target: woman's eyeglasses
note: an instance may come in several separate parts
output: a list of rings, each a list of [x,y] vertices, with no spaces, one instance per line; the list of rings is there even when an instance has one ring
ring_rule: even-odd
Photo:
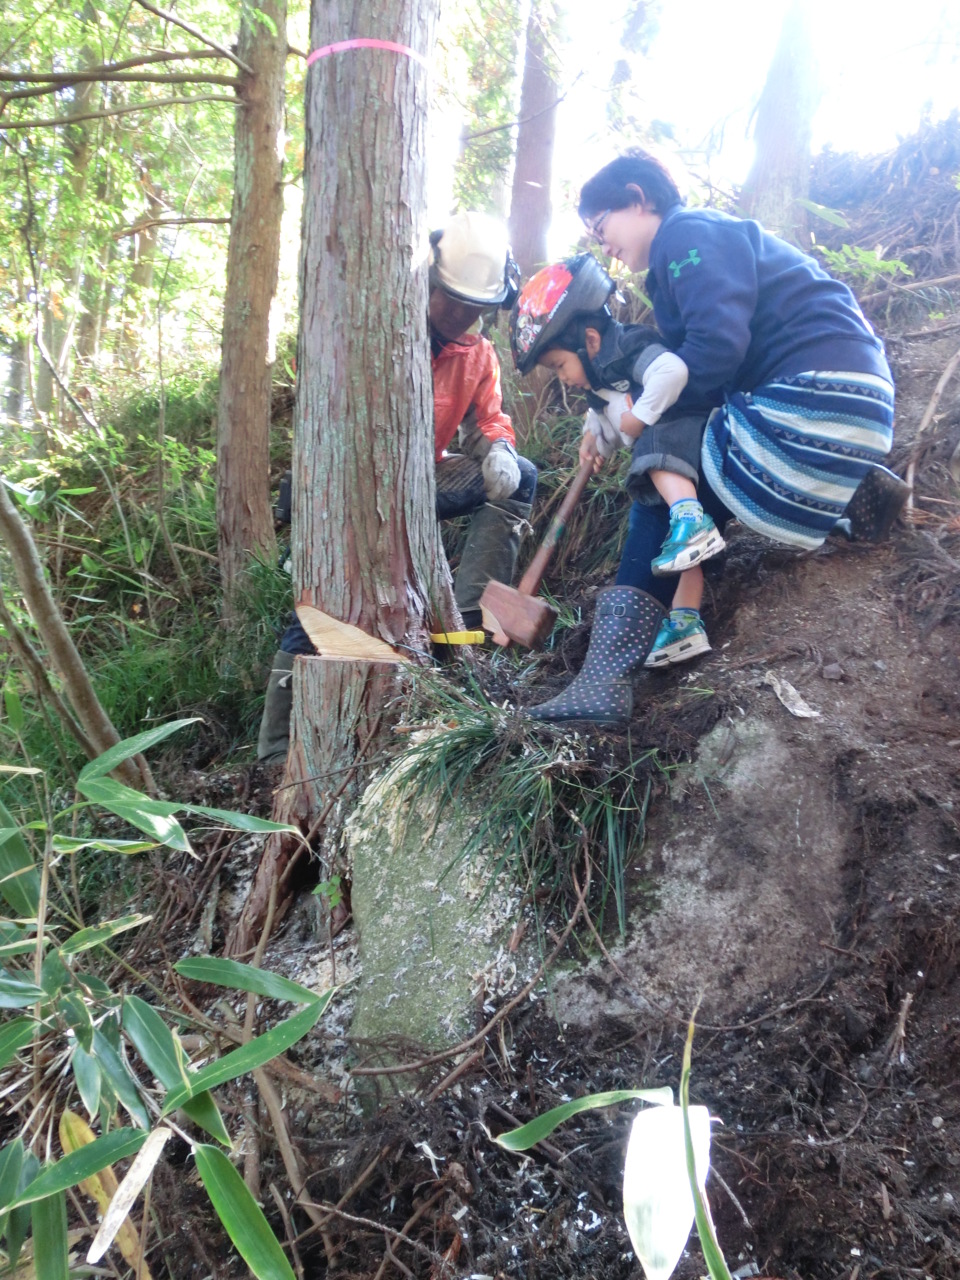
[[[585,225],[589,235],[599,243],[602,239],[603,228],[607,219],[613,211],[610,207],[604,212],[592,219],[588,220],[585,219]]]

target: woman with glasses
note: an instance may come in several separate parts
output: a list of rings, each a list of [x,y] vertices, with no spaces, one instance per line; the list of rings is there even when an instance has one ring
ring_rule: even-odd
[[[775,541],[810,550],[819,546],[838,523],[850,537],[877,540],[887,533],[906,499],[907,486],[879,463],[892,446],[894,389],[884,350],[847,286],[831,278],[813,259],[752,221],[734,218],[711,209],[685,209],[677,185],[661,161],[639,148],[618,158],[596,173],[582,188],[578,213],[605,253],[635,272],[647,269],[646,288],[663,342],[688,366],[689,380],[674,409],[713,404],[702,438],[699,499],[720,528],[731,516]],[[633,502],[616,584],[644,590],[666,606],[671,584],[650,570],[669,527],[668,508]],[[600,637],[593,637],[579,681],[614,678],[600,650]],[[618,665],[615,678],[622,683],[639,662]],[[630,636],[617,634],[617,645],[632,654]]]
[[[703,476],[728,510],[745,524],[779,542],[809,549],[819,546],[844,514],[860,483],[889,452],[892,444],[894,387],[883,348],[847,286],[827,275],[816,261],[753,222],[708,209],[685,209],[673,178],[656,158],[638,149],[614,160],[584,184],[578,212],[607,253],[633,271],[648,270],[646,284],[658,330],[689,368],[687,395],[705,396],[717,406],[706,428],[702,450]]]

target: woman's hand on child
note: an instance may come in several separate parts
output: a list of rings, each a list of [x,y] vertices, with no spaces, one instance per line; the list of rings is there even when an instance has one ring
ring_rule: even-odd
[[[622,414],[619,424],[619,429],[623,435],[635,439],[641,434],[646,424],[642,421],[631,411],[627,410]]]

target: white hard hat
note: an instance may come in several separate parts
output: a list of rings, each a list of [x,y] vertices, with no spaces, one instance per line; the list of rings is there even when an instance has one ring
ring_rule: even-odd
[[[431,240],[434,247],[434,261],[430,280],[453,297],[473,304],[494,306],[504,303],[515,286],[509,269],[512,265],[506,226],[497,219],[484,213],[474,211],[458,213],[449,219],[441,231],[433,233]]]

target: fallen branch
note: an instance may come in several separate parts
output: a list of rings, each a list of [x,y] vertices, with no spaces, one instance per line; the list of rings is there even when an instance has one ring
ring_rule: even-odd
[[[282,1198],[275,1184],[271,1182],[269,1190],[282,1220],[287,1241],[298,1280],[306,1280],[302,1262],[299,1255],[290,1217]]]
[[[347,1213],[331,1205],[320,1203],[311,1202],[313,1207],[354,1225],[366,1227],[372,1230],[408,1244],[416,1251],[424,1255],[436,1266],[441,1260],[439,1255],[420,1242],[405,1235],[400,1231],[386,1226],[371,1219]],[[301,1207],[305,1207],[303,1200],[297,1202]]]
[[[953,283],[960,281],[960,274],[953,274],[942,277],[915,281],[905,285],[894,281],[889,282],[891,287],[899,291],[913,292],[932,287]],[[858,299],[861,305],[888,297],[889,289],[884,289],[863,296]]]
[[[945,389],[960,363],[960,349],[958,349],[948,362],[937,384],[925,410],[917,431],[917,439],[912,451],[905,478],[910,490],[907,497],[906,510],[912,512],[915,468],[920,449],[919,438],[929,427]]]
[[[58,673],[84,733],[98,756],[120,742],[120,736],[102,706],[47,582],[37,549],[30,532],[11,499],[6,483],[0,477],[0,534],[10,553],[19,587],[36,628],[42,637],[51,661]],[[139,755],[121,763],[114,772],[130,786],[142,785],[149,794],[156,795],[156,789],[145,758]]]

